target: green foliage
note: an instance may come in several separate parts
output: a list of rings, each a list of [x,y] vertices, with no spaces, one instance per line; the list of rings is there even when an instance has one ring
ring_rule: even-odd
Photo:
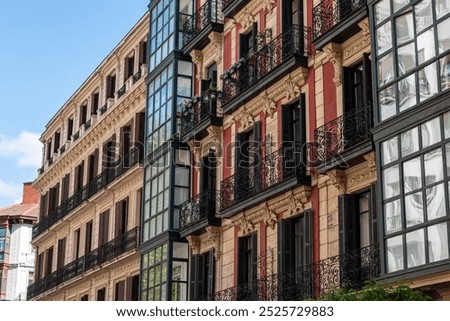
[[[368,283],[361,290],[343,289],[342,288],[330,291],[317,299],[323,301],[430,301],[432,298],[421,291],[416,289],[413,289],[407,284],[390,285],[374,283]]]

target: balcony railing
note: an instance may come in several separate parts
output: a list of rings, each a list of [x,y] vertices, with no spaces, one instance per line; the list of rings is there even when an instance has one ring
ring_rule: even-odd
[[[69,280],[116,258],[121,255],[138,247],[139,243],[139,238],[138,227],[133,229],[90,252],[84,256],[62,267],[44,278],[39,280],[28,286],[27,299],[29,300]]]
[[[242,163],[237,170],[237,173],[227,178],[221,182],[221,210],[225,209],[289,179],[296,177],[303,177],[308,175],[306,165],[306,144],[297,142],[291,146],[285,146],[261,159],[255,158],[255,162],[246,164]]]
[[[183,46],[185,45],[195,38],[201,31],[205,29],[209,26],[213,24],[224,24],[224,18],[222,12],[222,0],[207,0],[183,25]]]
[[[339,23],[347,18],[360,8],[366,5],[366,0],[321,0],[313,9],[313,33],[314,39],[316,39],[327,32]]]
[[[85,130],[87,130],[91,127],[92,123],[92,119],[89,119],[89,121],[88,119],[84,125]]]
[[[106,104],[104,105],[100,108],[100,114],[102,115],[107,111],[108,107],[108,105]]]
[[[134,149],[122,159],[120,159],[109,168],[106,169],[88,183],[82,187],[82,189],[76,192],[48,215],[39,220],[37,224],[33,226],[32,238],[34,238],[41,234],[60,220],[69,214],[75,209],[82,205],[85,201],[96,194],[125,173],[130,169],[142,161],[143,156],[138,149]]]
[[[219,196],[219,192],[214,190],[205,190],[197,195],[191,199],[185,202],[180,205],[180,229],[182,229],[193,225],[205,219],[210,218],[214,218],[217,210],[219,209],[220,200]]]
[[[370,131],[372,127],[372,107],[370,103],[361,107],[356,108],[333,120],[320,127],[315,130],[314,163],[317,166],[334,157],[354,147],[370,138]]]
[[[142,77],[142,73],[140,69],[133,75],[133,84],[134,84]]]
[[[251,282],[217,292],[208,298],[209,300],[224,301],[279,301],[302,300],[320,296],[331,290],[339,288],[358,289],[362,287],[365,282],[375,280],[380,274],[380,255],[378,245],[372,245],[367,247],[359,249],[347,254],[335,256],[301,268],[285,272],[270,275],[256,279]]]
[[[73,140],[74,142],[79,139],[80,135],[80,131],[77,131],[73,136]]]
[[[238,62],[222,75],[223,83],[223,90],[222,97],[225,104],[227,103],[243,92],[251,88],[258,82],[291,58],[295,56],[302,57],[307,57],[310,53],[310,28],[293,25],[288,31],[284,32],[269,42],[263,45],[255,52],[250,54],[245,58],[241,58]]]
[[[183,109],[181,112],[181,135],[184,135],[191,131],[201,124],[202,122],[211,117],[222,117],[220,94],[220,92],[214,90],[206,93],[201,96],[195,97],[184,105]]]
[[[124,85],[118,90],[117,94],[118,92],[118,98],[122,97],[126,92],[126,85]]]

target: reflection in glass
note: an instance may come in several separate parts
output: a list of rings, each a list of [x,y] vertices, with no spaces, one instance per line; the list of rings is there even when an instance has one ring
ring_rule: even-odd
[[[383,57],[383,58],[379,59],[378,65],[379,85],[382,86],[394,80],[394,73],[392,53],[390,53]]]
[[[427,186],[434,183],[438,182],[443,179],[443,170],[442,153],[441,149],[436,149],[424,155],[425,169],[425,181]]]
[[[387,240],[386,244],[387,250],[387,263],[388,272],[394,272],[400,270],[404,268],[403,245],[402,236],[397,236]]]
[[[390,1],[388,0],[381,0],[383,1],[379,1],[375,6],[375,14],[376,24],[377,24],[384,20],[388,17],[390,16]]]
[[[402,8],[406,5],[409,4],[410,0],[393,0],[393,6],[394,12],[395,12]]]
[[[392,202],[390,202],[385,204],[384,210],[385,216],[385,233],[388,234],[398,231],[400,231],[402,227],[401,216],[401,209],[400,200],[396,200]]]
[[[413,24],[412,13],[410,12],[399,17],[395,20],[395,24],[397,35],[397,45],[399,45],[412,40],[414,39],[414,33]]]
[[[416,67],[415,51],[415,47],[414,42],[407,45],[398,48],[398,75],[401,76],[405,74],[410,70]]]
[[[432,187],[426,190],[427,214],[427,219],[430,220],[445,216],[445,193],[444,184],[440,184]]]
[[[399,81],[397,85],[398,87],[399,104],[399,108],[400,112],[405,110],[417,104],[416,89],[416,85],[415,74],[413,74]]]
[[[450,18],[447,18],[447,19],[440,23],[437,28],[438,28],[438,33],[437,31],[438,39],[438,43],[439,53],[442,53],[450,49]]]
[[[398,165],[396,165],[389,168],[388,168],[383,171],[383,181],[384,199],[386,199],[397,195],[400,193],[399,174],[399,170]]]
[[[412,129],[402,133],[401,136],[401,152],[403,157],[411,154],[418,151],[419,147],[418,128],[416,127]]]
[[[429,261],[434,262],[446,259],[449,257],[448,246],[448,238],[447,223],[442,223],[428,227],[428,241]]]
[[[433,63],[418,71],[419,81],[419,93],[420,101],[423,101],[435,95],[437,92],[438,87],[437,82],[436,67],[436,63]]]
[[[424,233],[424,229],[419,229],[421,230],[414,231],[406,234],[407,252],[407,267],[413,267],[425,264],[425,250]]]
[[[416,5],[415,6],[416,30],[417,34],[424,30],[433,23],[433,20],[431,6],[431,0],[424,0]]]
[[[383,90],[379,93],[380,111],[380,116],[381,120],[384,120],[390,117],[391,117],[397,113],[396,108],[396,102],[395,97],[396,93],[395,89],[395,85],[391,85]]]
[[[383,165],[387,164],[398,159],[398,141],[397,137],[390,138],[392,139],[387,140],[382,143],[383,159]]]
[[[403,165],[404,185],[404,189],[405,193],[407,193],[418,189],[422,187],[422,175],[420,157],[418,157],[404,163]]]
[[[392,37],[391,22],[388,22],[383,25],[377,28],[377,41],[378,55],[380,55],[388,50],[392,48]]]
[[[417,37],[418,64],[421,64],[431,59],[435,58],[435,47],[434,30],[435,29],[431,28]]]
[[[445,145],[446,154],[447,170],[447,176],[449,176],[450,178],[450,143],[449,143]]]
[[[450,88],[450,55],[447,55],[440,59],[440,75],[441,89],[442,91],[446,90]]]
[[[422,192],[417,192],[419,193],[412,194],[405,197],[405,205],[406,223],[406,227],[413,226],[424,222],[423,203]]]
[[[439,118],[435,118],[421,125],[422,139],[422,147],[424,148],[432,145],[441,141],[441,134],[440,123]]]
[[[435,0],[435,10],[437,18],[438,19],[450,12],[450,0]]]

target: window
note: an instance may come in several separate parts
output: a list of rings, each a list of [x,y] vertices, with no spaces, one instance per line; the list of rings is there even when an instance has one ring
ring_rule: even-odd
[[[46,262],[45,269],[45,276],[47,276],[51,274],[52,273],[53,265],[53,246],[51,247],[45,251]]]
[[[168,1],[160,1],[150,12],[151,17],[150,36],[150,63],[149,70],[152,70],[174,50],[175,40],[174,41],[175,21],[175,10],[176,4],[175,0],[170,0]],[[182,4],[180,4],[180,8],[183,8]]]
[[[124,280],[117,282],[115,285],[115,301],[124,301],[125,299],[125,280]]]
[[[395,5],[391,8],[388,1],[379,1],[374,5],[375,19],[375,35],[374,40],[376,51],[374,55],[376,57],[379,112],[379,120],[383,121],[428,99],[450,88],[449,81],[448,63],[450,55],[450,16],[446,8],[448,4],[444,1],[421,0],[405,8],[406,1],[400,5]]]
[[[74,188],[75,192],[81,191],[83,187],[84,181],[84,161],[82,161],[81,164],[76,167],[75,172],[75,177]]]
[[[97,93],[92,94],[91,99],[91,113],[92,115],[96,115],[99,107],[99,92],[95,92]]]
[[[363,54],[363,62],[352,67],[344,67],[344,114],[368,104],[372,101],[371,69],[370,68],[371,63],[368,54]]]
[[[98,243],[99,247],[105,244],[109,241],[109,210],[105,211],[100,214],[99,225],[99,234]]]
[[[188,271],[188,243],[174,242],[172,244],[173,251],[172,274],[172,286],[171,301],[187,301],[187,293]]]
[[[139,43],[139,67],[141,67],[141,65],[146,64],[147,54],[147,42],[145,41],[143,41]]]
[[[93,231],[93,222],[92,220],[86,223],[85,234],[85,255],[91,252],[92,247]]]
[[[134,71],[135,57],[133,52],[133,55],[130,56],[125,59],[125,63],[124,78],[124,82],[134,75]]]
[[[293,27],[291,26],[294,25],[302,25],[303,23],[303,0],[283,0],[282,9],[283,7],[283,30],[288,30]]]
[[[207,252],[199,255],[192,255],[190,263],[190,301],[211,300],[211,297],[214,293],[215,269],[214,249]]]
[[[246,58],[256,51],[256,37],[258,32],[258,28],[257,23],[253,23],[251,31],[245,34],[241,34],[239,38],[240,59],[241,58]]]
[[[99,151],[100,150],[96,149],[93,154],[90,155],[88,159],[88,182],[90,182],[97,176],[98,172],[98,165],[99,155]]]
[[[447,113],[423,123],[381,143],[382,163],[382,179],[381,183],[383,203],[384,237],[387,266],[387,273],[401,270],[414,268],[449,259],[448,236],[450,185],[450,112]]]
[[[158,301],[165,300],[167,296],[167,280],[168,264],[167,260],[168,248],[168,244],[164,244],[142,255],[141,264],[141,301]]]
[[[244,285],[256,284],[257,280],[257,259],[258,255],[257,238],[257,232],[245,237],[240,237],[238,241],[238,285]],[[244,298],[238,298],[241,299],[246,299]]]
[[[0,228],[0,237],[6,237],[6,228]]]
[[[123,235],[127,232],[128,226],[128,198],[116,203],[116,209],[115,230],[115,238],[117,238]]]
[[[80,256],[80,236],[81,230],[78,228],[74,233],[73,250],[74,251],[73,254],[74,260],[78,259]]]
[[[54,138],[54,148],[53,152],[56,153],[57,153],[60,147],[60,144],[61,136],[60,132],[56,132]]]
[[[115,75],[111,75],[106,77],[106,99],[112,98],[112,100],[115,96],[116,84],[116,77]]]
[[[138,301],[139,291],[139,275],[134,275],[136,276],[128,277],[126,280],[126,300],[129,301]]]
[[[4,238],[0,238],[0,252],[6,251],[5,250],[5,240]]]
[[[105,301],[106,297],[106,288],[104,287],[98,290],[97,291],[97,301]]]
[[[79,123],[80,128],[82,125],[86,123],[87,119],[87,105],[82,105],[80,108]]]
[[[65,264],[66,245],[66,238],[65,238],[58,240],[58,248],[57,265],[57,269],[58,269],[62,268]]]
[[[69,118],[67,122],[67,140],[70,140],[73,133],[73,124],[74,126],[73,119],[71,118]]]
[[[88,301],[89,299],[88,294],[86,294],[80,297],[80,301]]]

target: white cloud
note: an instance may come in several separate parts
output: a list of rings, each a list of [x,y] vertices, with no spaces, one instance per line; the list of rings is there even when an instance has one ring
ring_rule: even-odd
[[[42,145],[39,140],[39,134],[30,132],[21,132],[18,136],[13,138],[0,134],[0,158],[11,158],[16,159],[17,165],[20,167],[32,167],[37,168],[41,166],[42,149]]]
[[[17,200],[19,200],[18,202],[21,203],[22,189],[23,188],[22,184],[9,183],[4,181],[0,179],[0,197],[4,198],[9,199],[14,202],[17,203]]]

